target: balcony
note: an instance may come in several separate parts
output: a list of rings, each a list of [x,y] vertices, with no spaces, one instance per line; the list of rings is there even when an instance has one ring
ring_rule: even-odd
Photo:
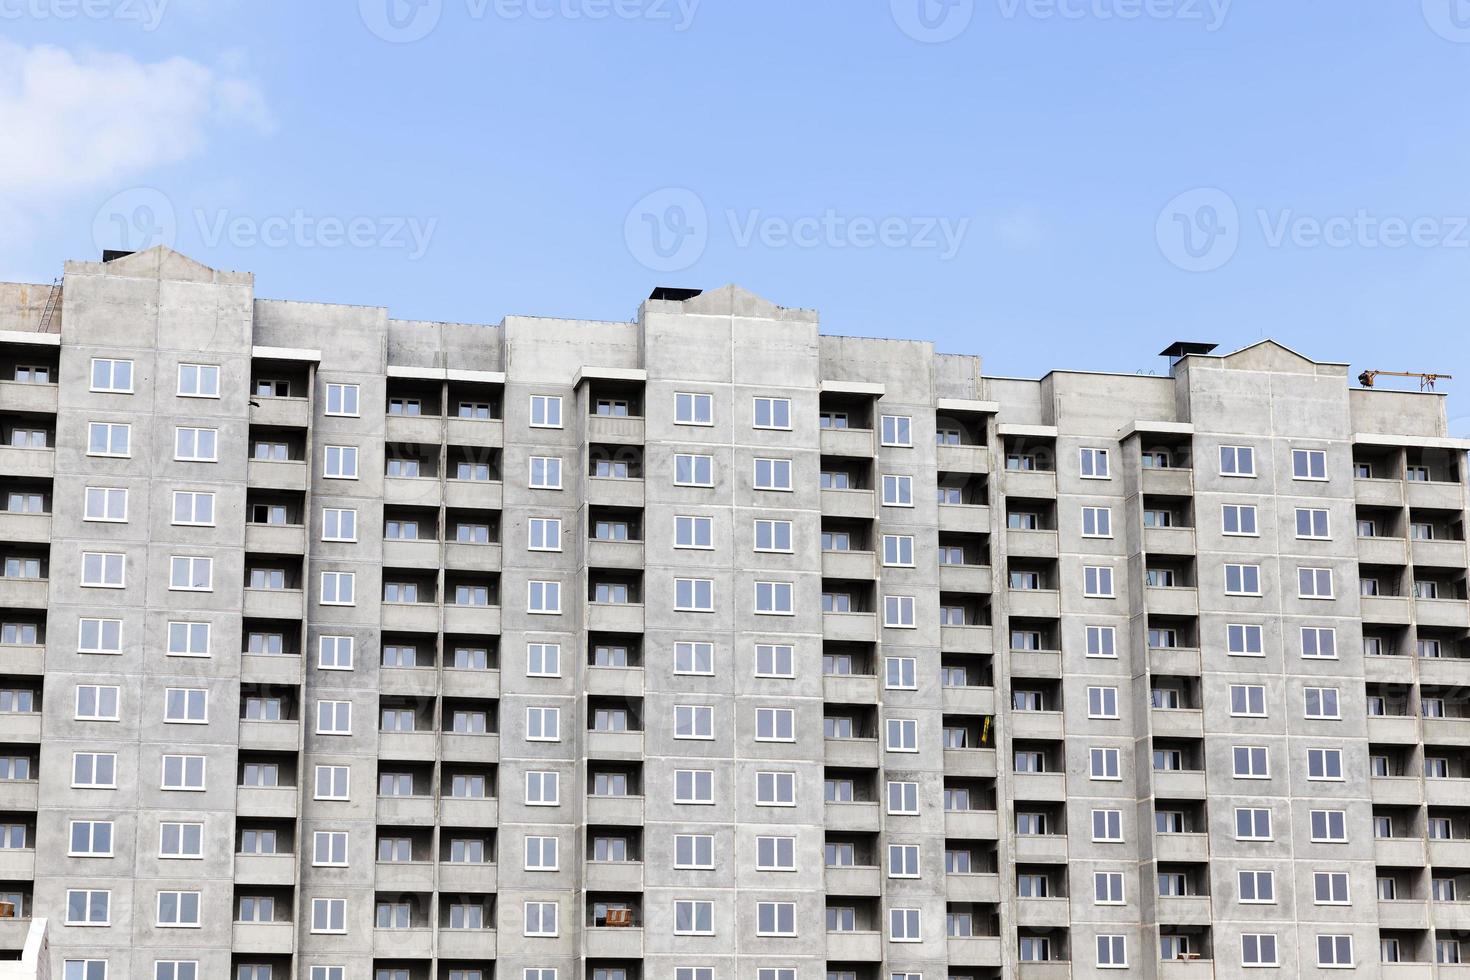
[[[387,567],[402,568],[437,569],[441,566],[440,542],[433,539],[403,540],[398,539],[385,539],[382,543],[382,564]]]
[[[437,955],[442,959],[468,960],[491,959],[497,957],[498,937],[495,929],[452,929],[442,928],[437,931]]]
[[[1013,793],[1017,800],[1053,802],[1065,802],[1067,798],[1066,778],[1065,773],[1059,772],[1033,773],[1028,772],[1012,774]]]
[[[1456,901],[1452,902],[1438,902],[1430,903],[1429,910],[1431,928],[1438,930],[1448,930],[1458,932],[1470,931],[1470,901]]]
[[[0,577],[0,607],[9,608],[22,608],[45,609],[49,604],[49,579],[29,579]]]
[[[1010,666],[1012,677],[1048,679],[1061,679],[1061,651],[1031,650],[1011,650],[1010,655]]]
[[[1427,861],[1425,844],[1422,838],[1413,837],[1409,838],[1379,838],[1374,840],[1374,860],[1378,865],[1419,868],[1424,867]]]
[[[1153,796],[1174,799],[1204,799],[1206,795],[1206,780],[1204,770],[1154,770],[1152,774]]]
[[[643,667],[611,667],[589,666],[586,672],[586,693],[593,695],[603,695],[619,697],[641,697],[643,693],[645,676]]]
[[[501,448],[504,446],[504,422],[500,419],[476,419],[451,416],[445,421],[445,436],[448,444],[458,446]]]
[[[644,796],[604,796],[588,795],[585,799],[585,820],[586,824],[637,826],[644,822]]]
[[[875,519],[876,514],[876,497],[872,490],[833,489],[820,490],[821,512],[823,516],[869,520]]]
[[[1048,589],[1011,589],[1007,591],[1005,600],[1008,613],[1013,617],[1056,619],[1060,616],[1059,591]]]
[[[1149,613],[1177,617],[1197,617],[1199,613],[1198,590],[1193,587],[1147,587],[1145,591],[1147,609]]]
[[[1143,467],[1140,474],[1140,489],[1143,494],[1179,497],[1193,497],[1193,470],[1186,467]]]
[[[586,629],[590,631],[621,633],[641,633],[644,629],[644,606],[640,603],[604,603],[588,602],[585,612]]]
[[[824,870],[824,889],[828,895],[858,896],[880,896],[882,892],[882,872],[878,866],[827,866]]]
[[[1463,630],[1470,629],[1470,601],[1458,599],[1414,599],[1415,617],[1419,625]]]
[[[824,809],[824,824],[827,830],[846,832],[876,832],[880,829],[881,821],[880,805],[875,802],[826,802]]]
[[[437,603],[429,602],[402,603],[398,602],[383,602],[380,606],[381,625],[384,630],[403,632],[437,632],[439,628],[439,607]]]
[[[1151,713],[1151,732],[1157,737],[1203,738],[1202,711],[1198,709],[1170,709],[1152,708]]]
[[[1470,659],[1452,658],[1422,658],[1417,660],[1419,673],[1420,684],[1459,687],[1470,686]]]
[[[236,884],[265,886],[291,886],[295,884],[297,863],[294,853],[278,853],[276,854],[236,854],[234,858],[234,880]]]
[[[872,458],[875,454],[875,445],[874,431],[870,429],[846,428],[821,428],[819,435],[820,452],[825,455],[851,457]]]
[[[1173,555],[1194,555],[1197,549],[1195,529],[1186,527],[1147,527],[1143,529],[1144,549],[1148,554]]]
[[[434,891],[435,863],[428,861],[387,862],[380,861],[375,864],[374,887],[378,891],[413,893],[414,892],[424,893]]]
[[[1379,928],[1394,929],[1427,929],[1429,920],[1427,904],[1421,900],[1397,900],[1389,901],[1380,899],[1377,904],[1377,916]]]
[[[938,509],[938,527],[941,532],[988,534],[992,532],[992,515],[990,506],[979,504],[939,504]]]
[[[495,733],[464,733],[446,732],[440,735],[440,757],[447,762],[459,762],[478,763],[498,761],[500,756],[500,736]]]
[[[1358,504],[1400,509],[1404,503],[1404,481],[1395,479],[1373,479],[1357,478],[1354,482],[1355,497]]]
[[[583,932],[583,952],[586,957],[630,959],[642,958],[643,954],[643,927],[586,927]]]
[[[0,851],[0,875],[7,881],[27,881],[35,878],[35,852],[34,848],[15,849],[7,848]]]
[[[993,593],[993,571],[990,565],[966,565],[946,564],[939,567],[939,582],[941,591],[974,594]]]
[[[444,419],[440,416],[407,415],[391,414],[384,418],[384,441],[391,444],[438,446],[445,441],[445,432]]]
[[[1039,739],[1059,741],[1063,739],[1063,715],[1061,711],[1013,710],[1009,712],[1007,721],[1009,729],[1008,734],[1011,739]]]
[[[386,825],[417,826],[432,826],[436,821],[436,800],[431,796],[426,794],[407,796],[378,796],[376,807],[377,822]]]
[[[304,616],[305,601],[304,592],[300,589],[263,589],[245,588],[243,592],[243,616],[250,618],[299,620]]]
[[[834,674],[823,676],[823,697],[826,702],[844,704],[868,704],[877,702],[879,688],[877,676],[868,674]]]
[[[233,927],[233,950],[238,953],[289,955],[294,952],[295,924],[289,921],[260,923],[234,922]]]
[[[944,686],[941,693],[944,713],[976,715],[994,715],[996,711],[996,697],[994,688],[986,686]]]
[[[378,671],[378,679],[379,693],[385,695],[416,697],[430,697],[438,694],[439,672],[432,667],[422,668],[385,667]]]
[[[823,551],[821,558],[821,572],[824,577],[843,579],[873,579],[877,577],[877,565],[875,552],[869,551]]]
[[[995,903],[1000,901],[999,875],[990,873],[962,874],[946,874],[946,896],[949,901],[962,902]]]
[[[260,787],[256,786],[239,786],[237,791],[235,808],[239,817],[293,819],[297,818],[297,788],[293,786]]]
[[[1149,648],[1149,668],[1151,673],[1169,675],[1198,676],[1201,671],[1201,653],[1197,648],[1169,647],[1169,648]]]
[[[940,625],[940,642],[942,653],[990,654],[994,653],[993,628],[985,625]]]
[[[479,635],[499,635],[501,631],[501,607],[497,605],[481,605],[445,603],[443,609],[443,631],[447,633]]]
[[[879,744],[877,738],[826,738],[824,742],[824,761],[826,765],[849,768],[877,768],[880,764]]]
[[[460,669],[448,667],[442,671],[442,689],[445,694],[451,696],[487,699],[499,697],[501,692],[501,671],[492,669]],[[380,679],[392,671],[380,671],[379,675]],[[404,673],[417,674],[419,670],[405,670]]]
[[[644,735],[643,731],[587,731],[585,735],[585,753],[590,758],[609,760],[640,761],[643,755]]]
[[[1419,806],[1424,802],[1424,782],[1419,776],[1372,776],[1370,782],[1372,800],[1376,803],[1392,805]]]
[[[1016,916],[1017,924],[1022,927],[1044,929],[1064,928],[1069,925],[1070,899],[1063,897],[1025,897],[1016,899]]]
[[[0,381],[0,403],[9,411],[26,413],[55,415],[58,411],[59,395],[59,385],[19,382],[13,381]]]
[[[1008,557],[1012,558],[1043,559],[1056,559],[1058,555],[1058,532],[1054,530],[1034,530],[1013,528],[1006,531],[1006,542]]]
[[[1465,487],[1457,482],[1423,481],[1405,481],[1405,501],[1411,509],[1421,508],[1458,511],[1463,512],[1466,508]]]
[[[1470,843],[1470,839],[1463,837],[1454,837],[1446,839],[1429,839],[1427,846],[1427,859],[1431,867],[1448,868],[1453,868],[1462,864],[1466,845]],[[1417,853],[1424,854],[1423,848]]]
[[[1443,539],[1437,540],[1428,540],[1414,539],[1411,544],[1412,563],[1417,567],[1434,567],[1464,569],[1470,562],[1465,541]]]
[[[41,721],[42,715],[40,711],[31,712],[0,713],[0,743],[14,743],[39,742],[41,737]],[[36,700],[40,701],[39,695]]]
[[[586,481],[587,504],[591,506],[606,506],[624,508],[642,508],[644,504],[645,487],[643,479],[635,478],[622,479],[587,476]]]
[[[1052,471],[1030,470],[1016,470],[1006,469],[1004,473],[1004,492],[1007,497],[1015,497],[1054,499],[1057,493],[1056,474]]]
[[[1207,859],[1209,852],[1209,842],[1208,835],[1203,833],[1155,833],[1153,839],[1154,857],[1159,862],[1184,862],[1193,863]]]
[[[936,446],[936,469],[941,472],[953,472],[977,474],[985,474],[990,472],[990,456],[988,447],[980,445],[965,445],[941,444]]]
[[[422,959],[429,959],[433,954],[434,930],[426,926],[420,927],[393,929],[374,929],[372,933],[372,947],[374,955]]]
[[[441,892],[471,893],[485,889],[487,882],[492,883],[497,881],[498,870],[495,863],[442,862],[438,866],[438,887]],[[415,891],[428,891],[428,888],[416,888]]]
[[[1422,739],[1425,744],[1450,745],[1463,745],[1470,744],[1470,717],[1422,717],[1420,723],[1423,734]]]
[[[1002,954],[1001,941],[998,937],[950,937],[946,939],[946,954],[949,967],[1000,967]],[[1023,964],[1029,966],[1035,964]]]
[[[249,459],[247,466],[247,487],[254,488],[305,491],[308,483],[308,466],[304,460],[265,460]]]
[[[443,484],[443,499],[446,507],[460,509],[501,510],[503,505],[503,484],[498,481],[448,480]]]
[[[436,758],[437,736],[433,731],[378,731],[378,754],[380,758],[398,760],[432,760]]]
[[[945,810],[944,815],[944,832],[947,837],[992,840],[1000,839],[999,814],[993,810]]]
[[[945,748],[943,752],[945,774],[960,777],[993,778],[997,775],[998,769],[996,749],[987,748],[961,748],[957,749]]]
[[[437,508],[444,500],[444,484],[435,477],[385,477],[382,482],[384,504],[391,506],[404,506]]]
[[[1360,601],[1360,613],[1364,623],[1407,625],[1411,622],[1411,599],[1400,596],[1361,596]]]
[[[1185,896],[1159,896],[1155,898],[1156,919],[1160,922],[1178,926],[1197,925],[1207,926],[1212,924],[1211,898],[1207,895],[1187,895]],[[1205,855],[1201,854],[1196,860],[1204,861]]]
[[[296,720],[282,721],[241,720],[239,726],[239,746],[240,750],[286,752],[295,753],[299,748],[301,737],[301,724]]]
[[[1425,801],[1429,806],[1463,806],[1470,797],[1470,778],[1428,778],[1423,781]]]
[[[634,893],[643,891],[643,863],[636,861],[596,861],[588,860],[583,867],[583,887],[590,891],[597,891],[627,893]]]
[[[883,957],[883,949],[882,934],[876,931],[858,931],[827,931],[826,936],[826,955],[829,959],[853,962],[880,961]]]
[[[1392,744],[1413,743],[1419,741],[1419,718],[1413,715],[1371,715],[1366,719],[1368,736],[1371,741]]]
[[[640,541],[618,541],[591,539],[586,541],[586,554],[585,563],[588,567],[626,569],[642,569],[644,565],[644,544]]]
[[[0,512],[0,540],[13,543],[48,544],[52,535],[52,519],[50,514],[18,513]]]
[[[1160,961],[1157,976],[1158,980],[1210,980],[1215,976],[1214,961],[1201,958],[1189,960]]]
[[[644,445],[646,438],[646,427],[644,418],[631,416],[588,415],[585,419],[585,438],[588,443],[598,443],[624,445]]]
[[[444,545],[444,566],[453,570],[479,572],[499,572],[502,567],[502,546],[497,543],[471,543],[451,541]]]
[[[498,826],[498,800],[494,797],[462,797],[446,796],[440,799],[438,819],[440,826],[491,828]],[[432,817],[427,823],[434,823]]]
[[[1047,835],[1017,835],[1013,837],[1013,859],[1019,863],[1062,864],[1068,863],[1068,838],[1063,834],[1049,834]]]
[[[38,645],[8,645],[0,648],[0,672],[19,675],[38,676],[44,673],[45,647]]]
[[[54,465],[55,453],[54,449],[20,448],[0,445],[0,472],[12,477],[18,477],[51,479],[54,475]]]
[[[311,421],[308,399],[304,397],[260,397],[250,400],[249,420],[250,424],[276,427],[299,428],[307,428]]]
[[[38,807],[38,780],[23,780],[9,781],[0,781],[0,809],[7,811],[35,811]]]
[[[878,619],[875,613],[853,612],[845,613],[823,612],[823,633],[824,639],[831,641],[875,643],[878,637]]]
[[[1408,541],[1400,537],[1365,537],[1361,536],[1357,539],[1357,555],[1360,561],[1367,564],[1393,566],[1403,566],[1408,564]]]

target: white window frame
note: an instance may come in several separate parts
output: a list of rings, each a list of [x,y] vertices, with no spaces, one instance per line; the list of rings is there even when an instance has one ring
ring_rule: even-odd
[[[327,382],[325,386],[324,415],[336,417],[360,417],[361,400],[360,395],[360,385],[353,383]],[[338,407],[333,407],[334,397]],[[350,410],[347,402],[351,401]]]
[[[127,423],[92,421],[88,423],[87,456],[111,458],[131,458],[131,425]],[[126,450],[120,452],[92,450],[93,433],[99,426],[107,429],[107,437],[105,441],[108,446],[114,445],[113,434],[115,430],[121,430],[125,437]]]
[[[714,550],[713,533],[713,517],[701,515],[675,515],[674,548],[682,550]],[[699,543],[701,539],[700,528],[704,531],[703,538],[708,543]]]
[[[329,444],[323,446],[323,458],[322,475],[324,479],[359,480],[360,462],[359,446]]]
[[[881,489],[881,505],[887,507],[914,508],[913,476],[902,474],[883,474],[880,479]]]
[[[185,398],[220,399],[221,371],[220,365],[194,362],[180,362],[177,366],[177,381],[176,396]],[[192,368],[195,390],[191,391],[186,388],[186,372]],[[209,386],[205,382],[211,376],[213,380],[213,392],[206,390]]]
[[[113,393],[134,394],[135,390],[133,383],[135,375],[135,365],[133,359],[123,358],[92,357],[89,366],[89,391],[97,393]],[[128,378],[126,387],[119,387],[114,383],[118,364],[126,364]],[[100,387],[96,384],[98,367],[104,364],[108,365],[107,370],[109,385]]]
[[[1095,447],[1080,447],[1079,452],[1079,478],[1086,480],[1111,480],[1110,454],[1108,449]]]
[[[563,458],[558,456],[530,456],[528,463],[528,486],[532,489],[563,490],[562,480]],[[548,476],[549,470],[555,468],[555,483],[548,482]],[[536,472],[538,464],[540,465],[542,481],[538,483],[536,479]]]
[[[349,671],[354,669],[355,657],[355,637],[348,635],[330,634],[319,635],[317,667],[322,670],[330,670]],[[327,653],[329,646],[333,651],[330,662]],[[345,647],[345,663],[341,656]]]
[[[1111,539],[1113,535],[1111,529],[1111,507],[1083,506],[1081,510],[1081,536],[1085,538],[1102,539]]]
[[[353,543],[357,542],[358,514],[357,510],[353,508],[328,508],[324,507],[322,511],[322,542],[334,542]],[[344,520],[344,515],[351,515],[345,519],[350,525],[350,534],[343,535],[342,531]]]
[[[776,396],[754,396],[752,406],[752,428],[763,430],[777,430],[788,431],[792,429],[791,398]],[[775,421],[780,406],[784,406],[786,424],[780,424]],[[768,421],[765,425],[759,421],[762,412],[763,402]]]
[[[795,616],[795,584],[789,581],[757,580],[754,585],[753,611],[755,615],[788,616]]]
[[[1328,567],[1308,566],[1298,566],[1297,570],[1298,590],[1298,599],[1330,600],[1335,599],[1335,576],[1332,569]],[[1304,575],[1309,573],[1311,577],[1311,592],[1305,591],[1304,587],[1307,583],[1304,579]],[[1317,591],[1322,582],[1324,572],[1327,588],[1325,593]]]
[[[1253,504],[1228,504],[1222,504],[1221,529],[1222,535],[1228,537],[1260,537],[1258,508]],[[1232,516],[1234,520],[1235,529],[1231,530]],[[1250,529],[1245,529],[1248,523]]]
[[[884,447],[911,448],[913,444],[912,431],[912,416],[884,414],[880,416],[880,445]]]
[[[1224,589],[1224,594],[1228,596],[1259,597],[1263,595],[1261,579],[1261,568],[1260,564],[1242,563],[1226,563],[1224,567],[1225,582]],[[1229,577],[1232,569],[1239,569],[1241,590],[1232,591],[1229,586]],[[1247,571],[1253,569],[1256,580],[1256,591],[1245,591]]]
[[[709,427],[714,426],[713,413],[713,394],[704,392],[675,391],[675,402],[674,425]],[[702,404],[705,409],[705,417],[701,420],[699,408]]]
[[[315,734],[325,736],[350,736],[352,732],[352,700],[318,699],[316,703],[316,715]]]
[[[711,488],[715,485],[714,472],[714,456],[707,454],[685,453],[675,453],[675,460],[673,485],[677,486]],[[684,458],[690,461],[689,469],[692,477],[697,477],[701,460],[707,465],[709,476],[708,481],[699,481],[695,479],[684,481],[678,480],[679,464]]]
[[[558,615],[562,613],[561,598],[561,582],[552,580],[530,580],[527,584],[527,613],[535,615]]]
[[[355,571],[324,571],[320,573],[319,606],[355,606]],[[342,599],[344,582],[348,598]],[[328,585],[329,579],[333,584],[329,591]],[[329,599],[328,594],[334,596]]]
[[[752,478],[752,486],[754,490],[768,492],[794,492],[794,462],[791,458],[769,457],[755,457],[753,461]],[[767,467],[768,482],[762,483],[761,472],[763,463]],[[783,483],[781,476],[785,478]]]
[[[127,563],[125,554],[116,552],[97,552],[83,551],[81,564],[82,572],[80,586],[86,588],[125,589],[127,581]],[[100,558],[101,579],[89,581],[86,575],[88,559],[93,556]],[[113,558],[118,559],[119,575],[116,581],[108,581],[108,566]]]
[[[1294,480],[1316,482],[1324,482],[1328,480],[1326,450],[1298,449],[1293,448],[1292,453],[1292,472]],[[1307,465],[1307,475],[1300,475],[1297,471],[1299,458],[1305,458]],[[1312,475],[1314,461],[1321,461],[1321,475]]]
[[[201,426],[175,426],[174,455],[175,461],[217,463],[219,448],[219,430],[213,427]],[[200,455],[200,433],[210,433],[213,438],[213,453],[209,455]],[[191,455],[186,455],[182,450],[181,443],[186,433],[192,433],[194,445]]]
[[[527,522],[527,550],[534,552],[562,552],[562,522],[560,518],[546,517],[530,517]]]
[[[560,395],[531,394],[529,402],[528,426],[534,428],[563,429],[563,399]],[[537,421],[538,414],[541,420]]]
[[[216,527],[216,493],[212,491],[186,490],[175,490],[172,494],[171,523],[175,526]],[[198,520],[200,498],[206,498],[208,503],[209,520]],[[188,499],[190,519],[184,520],[179,519],[179,510],[182,497]]]
[[[758,518],[753,521],[753,550],[762,553],[794,553],[794,526],[792,521],[788,520]],[[782,536],[783,527],[785,539],[788,543],[786,547],[776,547]],[[763,531],[769,542],[768,546],[762,546]]]
[[[1251,446],[1227,445],[1220,445],[1218,455],[1220,477],[1237,478],[1255,478],[1257,474],[1255,463],[1255,448]],[[1245,469],[1241,469],[1242,451],[1247,465]]]
[[[87,486],[84,490],[84,520],[88,522],[107,523],[127,523],[129,494],[126,488]],[[121,500],[121,516],[110,516],[112,503]],[[94,495],[101,505],[101,515],[93,515],[92,510]]]
[[[1083,589],[1084,597],[1091,598],[1102,598],[1111,599],[1116,598],[1116,588],[1114,570],[1111,565],[1083,565]],[[1094,581],[1089,583],[1089,578]]]

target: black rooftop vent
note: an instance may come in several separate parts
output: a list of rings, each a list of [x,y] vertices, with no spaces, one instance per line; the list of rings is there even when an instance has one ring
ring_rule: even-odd
[[[654,288],[648,299],[652,300],[682,302],[703,294],[701,289],[659,286]]]
[[[136,253],[129,250],[104,249],[102,255],[102,262],[107,263]]]
[[[1210,343],[1176,341],[1159,354],[1171,359],[1171,363],[1177,361],[1185,356],[1199,354],[1208,354],[1214,351],[1218,345]]]

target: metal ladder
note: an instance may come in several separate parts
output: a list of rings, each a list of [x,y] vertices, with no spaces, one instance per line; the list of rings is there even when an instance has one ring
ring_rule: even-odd
[[[42,312],[38,332],[49,333],[54,314],[60,302],[62,290],[62,278],[53,279],[48,297]]]

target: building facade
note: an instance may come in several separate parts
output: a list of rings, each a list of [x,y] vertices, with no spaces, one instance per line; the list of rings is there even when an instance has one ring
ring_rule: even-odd
[[[820,336],[815,313],[777,307],[740,289],[656,292],[632,323],[510,317],[497,326],[395,321],[382,309],[255,299],[250,275],[215,271],[163,248],[101,262],[68,262],[62,288],[0,285],[0,551],[0,903],[0,945],[47,917],[53,974],[66,980],[948,980],[1281,976],[1470,977],[1470,605],[1466,591],[1466,441],[1451,439],[1440,395],[1351,388],[1345,364],[1315,362],[1269,340],[1225,356],[1184,344],[1169,376],[1055,372],[1038,381],[984,377],[978,357],[938,354],[926,343]]]

